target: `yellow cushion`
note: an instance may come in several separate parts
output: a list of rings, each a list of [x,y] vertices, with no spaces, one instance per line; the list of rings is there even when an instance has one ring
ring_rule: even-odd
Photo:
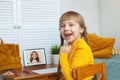
[[[0,47],[0,71],[10,69],[16,69],[21,68],[21,60],[19,54],[19,45],[13,44],[1,44]]]
[[[115,40],[114,38],[103,38],[98,36],[94,34],[87,34],[88,42],[89,45],[93,53],[93,56],[96,58],[111,58],[112,54],[112,50],[114,46]]]

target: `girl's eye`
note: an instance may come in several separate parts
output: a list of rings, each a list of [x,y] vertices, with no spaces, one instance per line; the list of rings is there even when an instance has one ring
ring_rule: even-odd
[[[74,24],[69,24],[70,27],[74,26]]]
[[[63,24],[60,25],[61,29],[62,28],[66,26]]]

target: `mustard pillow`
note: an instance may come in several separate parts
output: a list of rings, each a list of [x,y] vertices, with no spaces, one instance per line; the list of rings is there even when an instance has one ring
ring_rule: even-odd
[[[89,45],[93,53],[93,56],[96,58],[111,58],[112,56],[112,50],[114,46],[115,40],[114,38],[106,38],[100,37],[96,35],[92,34],[87,34],[88,42]]]
[[[1,44],[0,47],[0,71],[10,69],[16,69],[21,68],[21,60],[19,54],[19,45],[13,44]]]

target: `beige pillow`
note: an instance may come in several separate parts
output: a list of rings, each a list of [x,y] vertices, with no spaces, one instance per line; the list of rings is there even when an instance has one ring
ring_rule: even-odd
[[[120,53],[115,47],[114,47],[112,51],[112,54],[115,55],[119,55]]]

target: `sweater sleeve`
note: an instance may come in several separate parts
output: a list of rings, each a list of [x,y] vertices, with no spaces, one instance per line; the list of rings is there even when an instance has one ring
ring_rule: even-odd
[[[60,62],[62,74],[64,75],[65,80],[73,80],[71,75],[71,71],[69,70],[71,70],[68,62],[68,54],[61,53],[60,56]]]

